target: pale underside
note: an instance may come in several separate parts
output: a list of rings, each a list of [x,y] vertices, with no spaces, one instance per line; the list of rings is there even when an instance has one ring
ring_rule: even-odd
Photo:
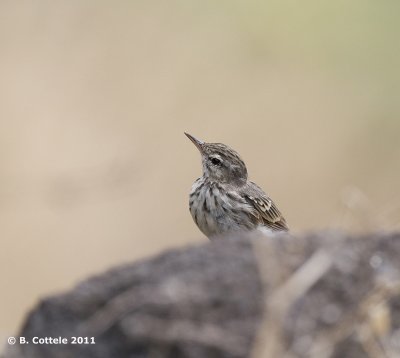
[[[244,186],[239,188],[229,185],[206,181],[203,176],[195,181],[192,187],[189,204],[191,214],[195,222],[199,228],[207,237],[211,238],[231,232],[245,231],[261,229],[275,231],[287,231],[286,223],[283,217],[271,199],[255,184],[249,181]]]

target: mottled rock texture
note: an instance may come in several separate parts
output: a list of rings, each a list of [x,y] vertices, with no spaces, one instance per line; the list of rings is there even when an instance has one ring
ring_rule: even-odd
[[[354,236],[339,232],[320,232],[305,235],[282,235],[270,237],[252,235],[225,238],[198,246],[168,251],[156,257],[115,268],[103,274],[88,279],[69,292],[45,299],[29,314],[18,336],[23,336],[30,340],[34,337],[94,337],[96,344],[58,345],[16,345],[6,351],[5,357],[60,358],[79,357],[185,358],[260,357],[332,357],[337,358],[400,357],[400,233],[382,233]]]

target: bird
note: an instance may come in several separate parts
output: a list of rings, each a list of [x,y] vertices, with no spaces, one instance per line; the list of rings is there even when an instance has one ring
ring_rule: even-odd
[[[248,179],[248,172],[244,162],[236,151],[223,143],[208,143],[198,139],[187,133],[183,133],[190,139],[200,152],[202,160],[202,175],[193,184],[189,196],[189,210],[194,221],[203,234],[212,240],[230,233],[258,230],[269,233],[289,230],[285,219],[272,200],[258,185]]]

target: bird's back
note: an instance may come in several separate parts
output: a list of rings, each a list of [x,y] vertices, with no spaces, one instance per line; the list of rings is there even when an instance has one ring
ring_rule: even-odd
[[[260,226],[264,226],[274,231],[288,231],[288,227],[286,221],[284,217],[270,197],[256,184],[254,182],[248,181],[241,191],[241,194],[245,199],[253,208],[252,214],[256,217],[258,221]]]

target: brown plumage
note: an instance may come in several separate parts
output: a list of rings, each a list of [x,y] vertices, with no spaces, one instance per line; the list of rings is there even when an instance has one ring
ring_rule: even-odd
[[[203,175],[195,181],[192,187],[189,204],[191,214],[198,227],[207,237],[212,238],[230,232],[263,229],[271,231],[287,231],[288,227],[284,218],[274,203],[260,187],[248,180],[247,170],[245,164],[236,151],[221,143],[205,143],[186,133],[184,134],[194,143],[199,150],[202,157]]]

